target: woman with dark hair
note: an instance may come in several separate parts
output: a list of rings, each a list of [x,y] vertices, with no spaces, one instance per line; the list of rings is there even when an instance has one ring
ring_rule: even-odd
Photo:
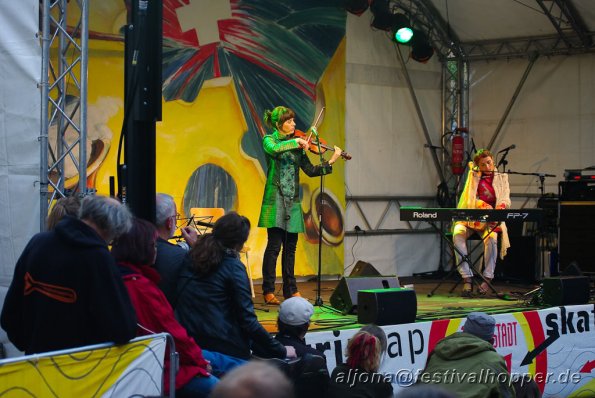
[[[219,379],[210,374],[211,369],[208,361],[204,357],[201,349],[176,320],[172,309],[164,294],[157,286],[160,278],[158,273],[152,266],[156,256],[156,241],[158,236],[156,228],[149,222],[139,219],[134,219],[131,230],[121,236],[113,243],[112,253],[118,264],[125,285],[137,314],[138,324],[138,335],[144,335],[165,332],[170,334],[174,338],[176,351],[179,355],[179,369],[176,376],[176,396],[183,397],[207,397]],[[168,377],[170,364],[169,356],[165,356],[164,376]],[[169,383],[165,382],[165,395],[169,393]]]
[[[274,131],[263,138],[263,148],[267,161],[267,174],[258,226],[267,229],[268,242],[264,253],[262,267],[264,300],[266,304],[280,305],[280,301],[275,297],[276,262],[282,246],[282,266],[283,295],[286,299],[295,296],[299,296],[294,275],[295,253],[297,247],[298,233],[303,232],[305,229],[299,194],[299,168],[310,177],[324,175],[332,173],[332,164],[341,156],[342,150],[336,145],[331,159],[319,165],[312,165],[305,150],[310,145],[305,139],[294,136],[295,130],[294,111],[284,106],[278,106],[271,111],[267,110],[264,116],[264,123]]]
[[[216,351],[236,358],[247,359],[251,358],[251,349],[258,357],[273,358],[285,358],[288,353],[295,357],[295,351],[292,347],[287,348],[277,341],[260,325],[254,312],[248,276],[244,265],[239,258],[239,252],[248,238],[250,227],[249,219],[231,211],[216,221],[211,233],[201,235],[190,251],[187,261],[179,277],[175,311],[180,322],[201,346],[211,351]]]
[[[473,161],[469,163],[469,170],[465,185],[458,203],[457,208],[468,209],[504,209],[509,208],[511,204],[508,174],[498,172],[495,166],[492,153],[486,149],[479,149],[475,155]],[[455,253],[459,272],[464,282],[462,296],[467,297],[472,296],[472,289],[473,273],[467,262],[463,260],[467,255],[467,239],[475,233],[479,234],[483,240],[484,248],[484,265],[483,275],[485,280],[489,281],[493,280],[496,261],[498,254],[497,246],[498,232],[503,237],[499,256],[503,259],[510,245],[505,222],[498,224],[473,221],[457,221],[453,228],[453,242],[456,248]],[[478,289],[479,293],[484,295],[488,293],[489,287],[486,282],[482,282]]]
[[[346,363],[337,365],[332,373],[328,393],[329,398],[344,398],[369,397],[386,398],[394,396],[391,382],[383,374],[378,372],[386,346],[387,339],[383,330],[375,325],[366,325],[349,340],[346,352],[347,359]]]

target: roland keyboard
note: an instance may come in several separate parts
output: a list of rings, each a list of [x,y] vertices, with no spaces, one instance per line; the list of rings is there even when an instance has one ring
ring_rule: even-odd
[[[497,222],[534,222],[541,221],[543,217],[543,209],[506,209],[502,210],[484,209],[467,209],[445,208],[400,207],[400,217],[401,221],[464,221]]]

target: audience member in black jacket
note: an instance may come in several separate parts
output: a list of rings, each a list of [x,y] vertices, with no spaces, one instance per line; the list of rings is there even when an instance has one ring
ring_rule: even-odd
[[[54,230],[37,234],[31,239],[17,262],[12,282],[6,296],[1,316],[1,326],[6,331],[11,342],[20,350],[28,354],[45,352],[107,342],[125,343],[136,335],[136,316],[114,260],[106,244],[130,228],[131,216],[127,208],[114,199],[98,196],[86,196],[81,205],[81,220],[68,216],[58,223]]]
[[[215,223],[212,233],[200,236],[190,252],[187,263],[179,277],[175,312],[179,321],[202,348],[243,359],[250,359],[252,350],[256,356],[267,358],[284,358],[289,355],[295,357],[295,350],[291,347],[287,348],[277,341],[260,325],[254,312],[248,277],[245,267],[239,259],[238,252],[248,238],[250,223],[248,219],[233,212],[222,217]]]
[[[292,346],[295,348],[297,357],[302,357],[306,354],[321,356],[326,359],[324,353],[307,345],[305,341],[305,337],[310,325],[310,319],[314,312],[313,306],[305,299],[301,297],[291,297],[283,302],[280,306],[277,322],[278,328],[278,332],[275,338],[286,346]]]
[[[176,204],[172,196],[164,193],[158,193],[156,196],[156,206],[155,225],[157,228],[159,236],[157,240],[157,256],[154,265],[154,267],[162,278],[158,285],[165,295],[172,307],[175,308],[176,304],[175,299],[176,295],[178,278],[184,263],[184,259],[188,253],[188,250],[178,245],[170,243],[168,240],[173,237],[177,229],[176,221],[178,217]],[[190,226],[180,227],[180,232],[188,247],[193,246],[198,238],[198,234],[195,228]]]

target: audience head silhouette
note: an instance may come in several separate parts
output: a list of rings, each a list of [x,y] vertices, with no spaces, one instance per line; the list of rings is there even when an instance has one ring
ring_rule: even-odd
[[[288,378],[278,369],[264,362],[258,361],[253,361],[236,368],[227,374],[217,385],[210,396],[212,398],[293,398],[294,394],[292,385]]]

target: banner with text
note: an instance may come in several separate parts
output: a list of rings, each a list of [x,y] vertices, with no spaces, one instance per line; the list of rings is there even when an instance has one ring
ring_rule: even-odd
[[[595,363],[595,304],[559,307],[542,310],[493,315],[496,321],[494,347],[503,356],[512,375],[527,375],[536,381],[544,397],[553,396],[593,396],[584,394],[595,390],[593,378]],[[460,318],[382,327],[388,338],[388,345],[380,372],[391,376],[396,390],[412,385],[425,366],[428,356],[439,340],[453,333],[460,332],[466,318]],[[309,345],[325,352],[330,372],[339,363],[343,362],[348,341],[359,329],[309,333],[305,338]]]

